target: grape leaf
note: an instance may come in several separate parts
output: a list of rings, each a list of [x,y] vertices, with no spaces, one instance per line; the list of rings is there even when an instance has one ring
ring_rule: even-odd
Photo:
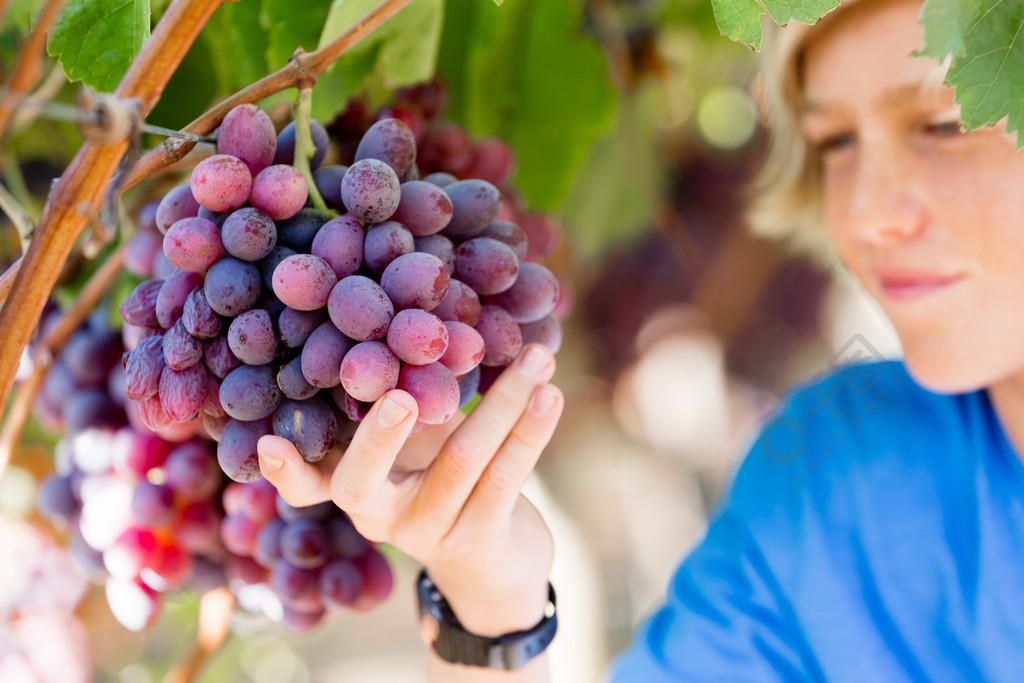
[[[814,24],[830,11],[839,5],[839,0],[712,0],[715,17],[721,33],[732,40],[745,44],[755,49],[760,48],[762,34],[760,20],[760,15],[766,11],[776,24],[783,26],[793,20],[806,24]]]
[[[269,72],[266,56],[268,49],[268,36],[259,22],[260,3],[251,1],[232,3],[224,3],[214,13],[201,35],[213,56],[210,64],[216,74],[220,90],[225,93],[234,92],[263,77]]]
[[[920,15],[924,28],[924,46],[919,54],[944,59],[951,56],[952,60],[945,81],[956,89],[955,99],[961,108],[961,120],[970,130],[1007,119],[1007,133],[1019,132],[1024,122],[1024,3],[1014,0],[929,0]],[[1017,148],[1024,147],[1024,136],[1017,134]]]
[[[493,135],[508,141],[517,152],[518,170],[516,184],[532,207],[555,210],[566,193],[574,170],[579,167],[593,141],[608,129],[614,119],[617,92],[609,81],[604,53],[594,40],[580,31],[581,15],[574,0],[519,0],[497,9],[477,0],[449,0],[440,63],[451,85],[449,117],[465,125],[475,136]]]
[[[70,81],[80,80],[99,91],[113,91],[150,34],[150,0],[71,0],[54,27],[47,48],[48,54],[59,59]]]
[[[271,69],[281,68],[299,45],[309,52],[315,49],[320,38],[332,4],[331,0],[304,0],[301,11],[296,11],[296,0],[263,0],[260,8],[259,21],[269,37],[269,44],[267,48],[266,57]]]
[[[327,121],[333,118],[354,93],[369,90],[390,90],[428,79],[435,71],[444,12],[444,0],[415,0],[352,48],[336,62],[318,79],[313,98],[313,116],[319,120]],[[331,41],[377,6],[379,0],[334,0],[320,35],[320,47]]]

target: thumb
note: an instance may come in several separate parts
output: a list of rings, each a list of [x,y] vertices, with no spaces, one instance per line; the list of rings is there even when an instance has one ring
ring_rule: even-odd
[[[258,440],[257,447],[260,468],[263,475],[275,487],[286,502],[294,507],[303,507],[330,500],[329,477],[322,474],[317,467],[304,461],[292,443],[286,439],[272,435],[265,435]]]

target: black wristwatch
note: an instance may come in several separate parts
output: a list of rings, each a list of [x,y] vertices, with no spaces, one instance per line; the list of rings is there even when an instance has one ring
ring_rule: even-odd
[[[554,638],[557,628],[557,617],[555,613],[555,592],[549,582],[549,605],[545,615],[538,624],[527,630],[514,632],[495,637],[484,637],[468,632],[461,626],[447,602],[424,569],[417,578],[417,591],[421,629],[427,642],[442,660],[447,662],[499,670],[513,670],[522,668],[534,657],[544,651]]]

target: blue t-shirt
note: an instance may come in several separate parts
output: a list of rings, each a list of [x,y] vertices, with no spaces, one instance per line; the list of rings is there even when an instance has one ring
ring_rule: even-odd
[[[959,395],[937,395],[916,384],[900,361],[852,365],[792,391],[766,424],[742,464],[703,541],[678,568],[670,584],[666,603],[642,624],[630,649],[613,664],[610,678],[615,683],[656,683],[672,681],[841,681],[879,683],[906,681],[1024,681],[1024,467],[1002,429],[985,390]]]

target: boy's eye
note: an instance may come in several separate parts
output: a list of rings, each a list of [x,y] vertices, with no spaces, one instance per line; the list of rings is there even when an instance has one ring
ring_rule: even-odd
[[[839,151],[852,145],[855,141],[855,136],[850,133],[841,133],[828,136],[819,141],[814,145],[817,151],[821,154],[826,154],[830,152]]]
[[[958,120],[951,121],[938,122],[926,124],[925,130],[927,133],[942,137],[953,137],[966,134],[970,131]]]

